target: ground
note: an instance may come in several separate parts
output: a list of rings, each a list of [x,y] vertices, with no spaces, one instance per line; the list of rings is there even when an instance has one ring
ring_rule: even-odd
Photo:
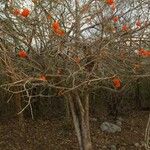
[[[8,121],[9,120],[1,121],[0,124],[0,150],[78,150],[78,145],[73,126],[71,125],[67,125],[64,118],[54,118],[56,119],[44,120],[35,120],[37,121],[30,120],[26,120],[25,125],[25,130],[24,132],[20,130],[17,120],[13,119]],[[149,112],[134,112],[129,113],[131,114],[123,117],[122,132],[113,134],[103,133],[100,128],[101,123],[107,119],[103,116],[99,117],[91,117],[91,133],[93,146],[93,150],[99,150],[104,149],[107,145],[107,149],[111,145],[116,145],[118,150],[138,150],[134,143],[141,143],[144,139],[144,134],[148,117]]]

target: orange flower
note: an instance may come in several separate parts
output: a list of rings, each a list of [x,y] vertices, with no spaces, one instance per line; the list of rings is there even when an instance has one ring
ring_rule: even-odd
[[[116,7],[115,3],[114,2],[111,6],[112,11],[115,11]]]
[[[22,50],[19,50],[18,54],[20,58],[27,58],[27,56],[28,56],[26,51]]]
[[[113,84],[116,89],[117,89],[121,87],[121,80],[117,78],[114,78],[113,80]]]
[[[60,29],[60,25],[58,21],[54,21],[56,22],[53,22],[52,27],[54,31],[56,31]]]
[[[141,48],[138,53],[140,56],[149,57],[150,57],[150,51],[144,50],[146,49]]]
[[[120,17],[116,16],[113,18],[113,20],[115,23],[118,22],[119,18]]]
[[[136,21],[136,25],[139,29],[141,26],[141,21],[139,20]]]
[[[53,30],[56,34],[60,36],[64,36],[65,33],[63,29],[62,30],[58,21],[55,21],[52,25]]]
[[[48,15],[47,18],[49,21],[51,19],[51,15]]]
[[[122,27],[122,31],[128,31],[128,26],[127,25],[123,25]]]
[[[17,16],[20,14],[20,10],[16,8],[17,9],[14,9],[13,13],[16,17]]]
[[[30,13],[30,10],[26,8],[24,9],[23,10],[21,14],[23,17],[28,17]]]
[[[145,51],[146,55],[145,53],[146,57],[150,57],[150,51]]]
[[[56,34],[60,36],[64,36],[65,32],[63,31],[65,30],[59,29],[55,31]]]
[[[109,5],[113,5],[114,4],[114,0],[106,0],[106,3]]]
[[[42,75],[38,78],[41,79],[39,80],[46,81],[46,79],[45,75]]]
[[[146,52],[145,51],[142,47],[138,52],[139,55],[144,56],[142,55]]]

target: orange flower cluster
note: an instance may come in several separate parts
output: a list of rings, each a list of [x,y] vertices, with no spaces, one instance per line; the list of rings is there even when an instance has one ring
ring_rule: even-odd
[[[46,76],[45,75],[41,75],[39,78],[40,80],[45,81],[46,81]]]
[[[116,15],[113,19],[114,22],[117,23],[119,19],[118,15],[117,17]]]
[[[18,56],[21,58],[27,58],[28,57],[27,52],[21,49],[20,51],[19,49]]]
[[[52,27],[53,31],[58,35],[60,36],[64,36],[65,33],[63,29],[62,30],[58,21],[54,21],[56,22],[53,22]]]
[[[112,11],[115,11],[116,7],[115,3],[113,3],[111,7]]]
[[[119,89],[121,86],[121,80],[117,78],[114,78],[113,80],[113,84],[116,89]]]
[[[127,32],[129,28],[128,27],[127,25],[123,25],[122,27],[122,31],[126,31]]]
[[[115,11],[116,7],[115,2],[115,0],[106,0],[106,3],[110,6],[113,11]]]
[[[106,0],[106,3],[109,5],[113,5],[114,4],[114,0]]]
[[[20,10],[16,8],[15,10],[14,8],[13,14],[16,16],[20,15]]]
[[[51,19],[51,15],[48,15],[47,18],[49,21]]]
[[[30,15],[30,10],[27,8],[23,9],[22,13],[19,9],[15,8],[17,9],[14,9],[13,14],[16,16],[20,15],[26,18],[27,17]]]
[[[138,53],[140,56],[149,57],[150,57],[150,51],[146,50],[142,48],[141,48]]]
[[[141,26],[141,21],[139,20],[136,21],[136,25],[139,29]]]
[[[30,10],[26,8],[24,9],[23,10],[21,14],[23,17],[28,17],[30,13]]]

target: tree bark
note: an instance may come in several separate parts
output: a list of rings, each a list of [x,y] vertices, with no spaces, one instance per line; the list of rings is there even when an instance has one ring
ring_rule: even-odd
[[[17,93],[15,97],[15,105],[17,113],[21,111],[22,110],[21,101],[21,94],[19,93]],[[24,122],[24,120],[23,113],[22,113],[18,115],[19,125],[22,126],[23,126]]]
[[[135,101],[136,99],[137,110],[140,110],[141,109],[141,105],[140,94],[140,88],[139,84],[140,80],[139,77],[136,81],[136,87],[135,91],[136,89],[135,94]]]
[[[73,120],[74,126],[75,126],[75,130],[76,132],[79,145],[80,150],[92,150],[92,146],[90,134],[89,117],[89,94],[86,94],[84,101],[86,103],[82,104],[84,103],[82,102],[80,97],[77,92],[75,95],[69,95],[69,100],[70,108]]]
[[[21,94],[23,93],[16,93],[14,96],[14,101],[16,112],[17,113],[19,113],[22,109]],[[17,115],[18,119],[19,125],[22,131],[24,131],[24,117],[23,112]],[[13,86],[13,90],[16,91],[20,91],[20,88],[19,87],[15,88],[17,87],[14,88]],[[12,78],[12,83],[14,81]]]

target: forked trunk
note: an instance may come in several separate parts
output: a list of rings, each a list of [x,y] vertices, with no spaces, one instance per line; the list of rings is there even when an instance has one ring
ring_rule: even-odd
[[[76,94],[72,96],[73,95],[69,95],[69,100],[71,113],[72,115],[73,121],[75,128],[80,149],[81,150],[92,150],[92,146],[90,134],[89,121],[89,94],[86,95],[84,101],[84,105],[80,98],[77,92]]]

